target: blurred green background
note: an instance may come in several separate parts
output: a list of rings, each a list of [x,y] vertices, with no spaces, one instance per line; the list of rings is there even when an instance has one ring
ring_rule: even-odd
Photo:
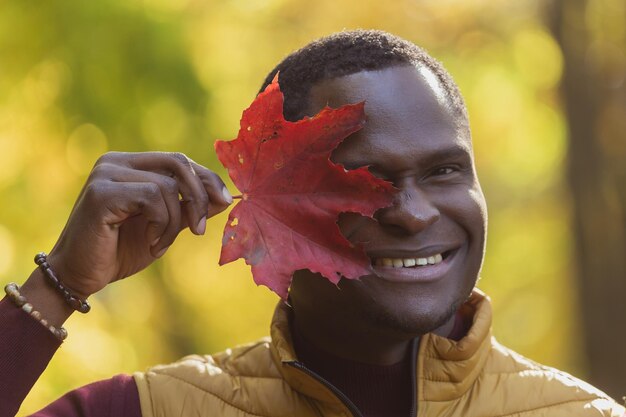
[[[310,2],[293,0],[103,0],[95,2],[11,0],[0,5],[0,249],[0,284],[24,281],[32,270],[34,253],[51,249],[96,158],[106,150],[133,151],[157,150],[180,151],[224,176],[213,149],[214,140],[235,138],[242,110],[250,104],[267,72],[288,53],[318,37],[343,29],[372,28],[387,30],[421,45],[443,62],[459,84],[469,109],[479,174],[488,201],[490,215],[488,251],[479,286],[492,297],[495,310],[494,333],[502,343],[531,358],[585,378],[590,374],[580,335],[571,197],[565,176],[569,126],[558,90],[564,72],[564,54],[551,30],[543,2],[486,0],[392,1],[355,0]],[[66,325],[70,335],[23,405],[19,415],[33,412],[72,388],[122,372],[129,373],[191,353],[210,353],[269,334],[268,325],[277,297],[264,287],[256,287],[243,260],[220,268],[218,262],[222,229],[227,217],[225,213],[209,221],[204,238],[184,232],[161,261],[134,277],[112,285],[94,297],[91,314],[73,316]],[[605,0],[585,8],[584,20],[591,30],[607,31],[603,15],[625,12],[622,0]],[[623,26],[611,29],[623,40]]]

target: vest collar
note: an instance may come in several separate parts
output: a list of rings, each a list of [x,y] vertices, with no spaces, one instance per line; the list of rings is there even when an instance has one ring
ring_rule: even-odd
[[[285,302],[280,300],[275,310],[270,329],[271,341],[270,349],[272,357],[277,369],[288,384],[297,391],[303,394],[319,401],[339,408],[344,407],[342,403],[334,392],[327,386],[313,376],[305,372],[298,361],[295,351],[290,329],[289,319],[291,307]]]
[[[429,333],[420,338],[416,361],[417,389],[417,401],[443,401],[452,400],[461,396],[470,389],[481,372],[491,347],[491,328],[492,312],[490,298],[476,288],[468,300],[460,309],[461,314],[471,320],[472,325],[465,337],[457,341]],[[271,326],[271,353],[277,368],[288,384],[303,394],[325,403],[343,406],[342,401],[337,397],[336,393],[321,381],[293,364],[298,363],[289,327],[290,307],[281,301],[276,308]]]
[[[460,397],[470,389],[482,371],[488,355],[491,349],[491,333],[492,311],[490,298],[476,288],[468,300],[460,308],[461,314],[471,320],[472,325],[466,335],[459,342],[431,333],[421,336],[417,362],[418,371],[417,375],[418,401],[449,401]]]

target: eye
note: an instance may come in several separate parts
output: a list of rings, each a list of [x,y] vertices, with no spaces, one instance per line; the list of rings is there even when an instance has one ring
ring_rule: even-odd
[[[459,169],[458,167],[454,166],[444,166],[436,168],[431,175],[438,176],[450,175],[451,174],[458,171]]]

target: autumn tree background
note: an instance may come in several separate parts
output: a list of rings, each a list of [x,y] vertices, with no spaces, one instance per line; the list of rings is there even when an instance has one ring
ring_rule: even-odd
[[[9,0],[0,5],[0,244],[0,285],[10,281],[24,282],[34,267],[33,254],[52,248],[93,163],[104,151],[181,151],[225,177],[212,149],[214,140],[235,138],[241,112],[253,99],[264,77],[284,55],[318,37],[346,28],[387,29],[424,47],[445,64],[458,83],[468,103],[479,175],[489,204],[490,218],[487,254],[479,286],[494,299],[494,334],[503,343],[533,359],[587,379],[617,398],[626,395],[626,160],[625,36],[626,6],[621,0],[556,0],[552,1],[456,0],[425,1],[319,0],[315,3],[293,0],[103,0],[96,2]],[[227,217],[225,213],[208,222],[205,237],[183,233],[164,258],[137,276],[112,285],[93,297],[92,313],[73,317],[65,324],[71,334],[23,405],[20,415],[33,412],[72,388],[122,372],[129,373],[191,353],[210,353],[266,335],[276,296],[254,285],[248,268],[241,262],[217,267],[222,229]]]
[[[623,80],[626,75],[626,7],[624,2],[597,2],[589,0],[558,0],[548,12],[554,33],[561,45],[565,66],[561,87],[561,92],[569,126],[569,136],[567,176],[572,198],[574,253],[579,290],[582,329],[590,379],[615,396],[626,393],[626,277],[626,90]],[[617,329],[603,324],[611,322],[619,323]]]

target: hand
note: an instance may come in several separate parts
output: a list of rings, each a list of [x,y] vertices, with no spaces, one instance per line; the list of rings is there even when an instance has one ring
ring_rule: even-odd
[[[141,153],[109,152],[98,159],[79,196],[61,236],[48,256],[48,262],[64,284],[78,296],[85,298],[103,288],[108,284],[139,272],[163,255],[176,238],[180,231],[187,227],[198,236],[205,233],[206,219],[222,211],[233,201],[219,176],[180,153],[149,152]]]

